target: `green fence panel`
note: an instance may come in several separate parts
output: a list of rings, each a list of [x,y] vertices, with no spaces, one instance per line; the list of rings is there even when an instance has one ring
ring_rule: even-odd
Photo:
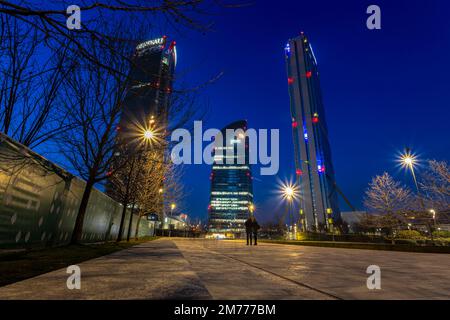
[[[84,181],[75,177],[23,146],[0,133],[0,247],[24,248],[62,245],[67,244],[70,240],[85,185]],[[98,190],[94,189],[91,193],[85,217],[82,238],[82,242],[97,242],[117,239],[123,206]],[[140,219],[139,237],[153,234],[152,225],[145,219]],[[128,208],[124,226],[124,238],[126,238],[131,211]],[[133,237],[138,219],[137,215],[133,215],[131,237]]]

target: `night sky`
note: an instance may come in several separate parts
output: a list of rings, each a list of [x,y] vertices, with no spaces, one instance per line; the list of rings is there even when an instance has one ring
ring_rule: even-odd
[[[278,176],[259,176],[259,170],[254,168],[254,192],[257,216],[264,220],[270,219],[277,209],[278,199],[275,191],[279,180],[293,178],[295,174],[287,81],[283,51],[286,41],[304,31],[312,44],[319,66],[321,84],[337,183],[355,206],[361,210],[364,191],[372,176],[387,171],[405,184],[410,184],[412,178],[396,166],[395,156],[408,146],[423,159],[449,160],[450,156],[449,122],[450,114],[450,22],[449,17],[450,3],[446,1],[296,1],[279,2],[259,1],[249,7],[220,10],[219,14],[207,18],[215,21],[214,30],[206,34],[191,32],[176,35],[178,48],[178,72],[186,72],[182,79],[193,85],[206,81],[223,70],[224,76],[201,92],[201,101],[210,107],[204,127],[221,128],[237,119],[247,119],[250,128],[280,128],[280,170]],[[189,194],[181,209],[191,216],[206,219],[210,185],[209,176],[211,168],[206,165],[186,166],[185,184]],[[382,14],[382,30],[368,30],[366,26],[366,8],[371,4],[380,5]],[[341,210],[349,211],[342,201]]]
[[[397,166],[396,156],[408,146],[422,159],[450,160],[449,122],[450,116],[450,4],[449,0],[429,1],[421,0],[369,1],[293,0],[276,2],[256,0],[250,5],[238,8],[216,8],[204,19],[215,23],[210,32],[203,33],[184,29],[176,32],[155,21],[149,21],[155,28],[149,38],[156,38],[166,34],[177,42],[178,61],[176,73],[178,87],[184,89],[195,87],[208,81],[223,72],[222,77],[199,92],[198,103],[210,110],[204,120],[204,128],[222,128],[235,120],[246,119],[251,129],[280,129],[280,169],[277,176],[259,176],[259,167],[253,167],[254,197],[257,217],[263,221],[271,220],[277,210],[283,210],[277,192],[280,181],[293,180],[295,173],[287,78],[284,57],[284,47],[288,39],[296,37],[302,30],[308,37],[318,61],[321,86],[337,183],[356,208],[362,209],[364,192],[373,176],[387,171],[403,183],[412,186],[411,176]],[[211,166],[206,165],[186,165],[184,180],[187,196],[177,209],[193,218],[206,219],[209,199]],[[366,8],[374,3],[381,7],[381,30],[368,30],[366,26]],[[60,164],[61,159],[44,146],[36,150]],[[351,210],[341,200],[341,211]]]

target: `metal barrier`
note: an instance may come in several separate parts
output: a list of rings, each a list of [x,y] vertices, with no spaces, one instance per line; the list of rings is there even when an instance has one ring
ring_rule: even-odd
[[[85,184],[83,180],[76,177],[0,132],[0,247],[8,247],[21,248],[45,246],[53,246],[67,244],[70,240]],[[85,218],[82,238],[82,242],[96,242],[117,239],[122,210],[122,205],[115,201],[99,190],[95,189],[91,193]],[[140,219],[139,236],[150,235],[152,227],[147,219]],[[138,220],[137,214],[133,219],[132,232],[131,236],[134,237],[135,227]],[[128,231],[129,210],[125,220],[124,232]]]

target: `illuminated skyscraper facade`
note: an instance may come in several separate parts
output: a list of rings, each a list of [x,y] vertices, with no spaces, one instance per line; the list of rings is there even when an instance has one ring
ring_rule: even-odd
[[[158,157],[163,161],[166,152],[164,142],[164,134],[168,124],[169,107],[175,68],[177,60],[176,45],[175,41],[168,42],[166,36],[146,41],[137,45],[132,61],[132,65],[128,79],[127,89],[120,120],[117,130],[117,142],[115,153],[118,163],[122,165],[121,161],[138,151],[143,153],[144,132],[151,132],[158,138],[160,149],[152,148],[153,152],[159,152]],[[116,198],[114,185],[110,183],[107,187],[107,192],[111,197]],[[163,213],[163,194],[159,194],[156,200],[161,208],[159,214]],[[161,185],[161,191],[165,186]]]
[[[285,53],[290,101],[294,145],[297,182],[300,190],[300,216],[302,220],[304,229],[311,231],[330,229],[335,221],[340,218],[340,214],[335,184],[335,178],[333,168],[324,107],[322,101],[317,63],[313,50],[307,37],[302,33],[299,37],[289,40],[285,48]]]
[[[253,206],[253,194],[251,168],[249,164],[248,139],[236,129],[241,129],[244,133],[247,128],[247,122],[243,120],[232,123],[221,130],[224,140],[222,145],[216,143],[214,155],[214,161],[210,178],[211,180],[211,188],[210,203],[208,208],[209,216],[209,232],[224,234],[228,237],[241,237],[245,231],[245,222],[252,210]],[[236,130],[236,135],[230,139],[225,138],[227,129]],[[238,157],[245,155],[245,159],[239,164]],[[233,164],[227,162],[227,158],[233,160]],[[243,148],[244,152],[238,152],[239,147]]]
[[[118,134],[126,139],[135,132],[137,128],[147,128],[152,115],[160,128],[162,129],[167,125],[168,117],[169,100],[172,90],[172,83],[177,59],[176,50],[176,43],[173,41],[169,43],[166,36],[160,38],[147,41],[140,44],[136,47],[135,53],[129,79],[130,82],[124,102],[124,106],[119,126],[120,132]]]

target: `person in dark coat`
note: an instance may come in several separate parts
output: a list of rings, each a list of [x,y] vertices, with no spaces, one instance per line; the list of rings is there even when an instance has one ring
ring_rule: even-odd
[[[260,228],[260,227],[254,216],[252,216],[251,219],[252,234],[253,234],[254,245],[257,245],[257,233]]]
[[[252,245],[252,234],[253,230],[252,225],[253,227],[251,217],[250,217],[245,221],[245,225],[247,240],[247,245]]]

